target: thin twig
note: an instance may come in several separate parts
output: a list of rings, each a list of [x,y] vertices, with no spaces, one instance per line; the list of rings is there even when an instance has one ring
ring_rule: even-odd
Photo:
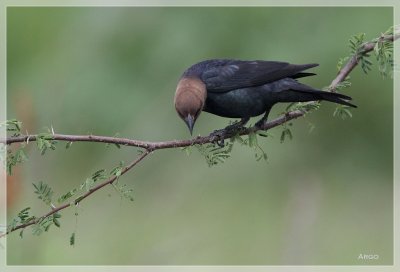
[[[130,170],[148,155],[150,154],[150,150],[146,150],[139,156],[122,170],[119,176],[114,175],[107,180],[103,182],[92,188],[84,194],[76,199],[73,203],[67,203],[63,205],[56,207],[44,215],[34,219],[29,222],[19,225],[12,229],[0,234],[0,238],[6,235],[19,229],[23,229],[31,225],[36,224],[40,222],[44,219],[72,205],[77,205],[93,193],[97,191],[105,186],[113,183],[118,178],[126,173]]]
[[[51,134],[51,140],[71,142],[96,142],[121,145],[126,146],[132,146],[142,148],[153,151],[160,149],[174,148],[181,147],[185,147],[197,144],[205,144],[213,142],[215,137],[210,135],[187,140],[176,140],[157,142],[143,141],[125,138],[121,138],[105,136],[89,135],[77,135],[55,134]],[[244,130],[239,134],[245,135],[261,130],[266,130],[280,125],[292,119],[302,116],[304,112],[296,110],[288,113],[266,123],[261,127],[253,126]],[[36,141],[39,136],[37,135],[22,135],[20,136],[7,138],[5,141],[1,138],[0,143],[4,143],[9,144],[25,142],[29,140],[31,142]],[[226,134],[225,139],[234,135]]]
[[[331,83],[329,87],[330,90],[335,90],[337,85],[341,82],[344,81],[351,72],[357,65],[359,61],[359,56],[356,52],[349,60],[346,64],[339,72],[335,78]],[[400,37],[400,33],[396,33],[393,35],[389,35],[383,36],[383,35],[374,41],[368,42],[363,44],[361,51],[362,54],[365,54],[374,50],[374,48],[377,42],[387,41],[391,41],[392,42],[396,40]]]

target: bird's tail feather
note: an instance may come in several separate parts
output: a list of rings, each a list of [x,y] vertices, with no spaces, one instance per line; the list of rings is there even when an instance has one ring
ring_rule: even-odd
[[[293,79],[296,79],[305,77],[317,75],[315,73],[301,72],[296,74],[290,77]]]
[[[347,100],[351,100],[353,99],[349,96],[343,94],[337,93],[318,90],[306,85],[300,83],[296,81],[296,84],[294,84],[290,85],[291,89],[298,92],[311,94],[314,98],[313,100],[324,100],[356,108],[357,108],[357,106],[347,101]]]
[[[324,100],[348,106],[355,108],[357,108],[357,106],[345,100],[352,100],[352,98],[348,96],[342,94],[330,92],[320,91],[318,91],[318,93],[321,97],[321,100]]]

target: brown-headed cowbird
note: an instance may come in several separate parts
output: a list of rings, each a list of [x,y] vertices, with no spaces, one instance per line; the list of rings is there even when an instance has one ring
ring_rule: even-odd
[[[213,59],[196,63],[185,71],[180,79],[176,90],[174,102],[177,113],[184,121],[192,134],[194,125],[201,112],[205,111],[219,116],[231,118],[241,118],[239,126],[243,125],[252,117],[264,114],[262,118],[255,124],[259,126],[266,121],[271,108],[278,102],[300,102],[324,100],[352,107],[357,107],[346,101],[353,99],[346,95],[318,90],[298,82],[296,79],[316,74],[302,72],[319,64],[312,64],[295,65],[284,62],[272,61],[245,61],[225,59]]]

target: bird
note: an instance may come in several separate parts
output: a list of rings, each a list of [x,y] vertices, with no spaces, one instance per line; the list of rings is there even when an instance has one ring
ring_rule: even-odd
[[[210,59],[196,63],[184,71],[178,82],[174,99],[175,108],[179,116],[186,124],[191,135],[197,119],[203,111],[219,116],[229,118],[240,118],[239,122],[227,127],[234,128],[244,126],[250,118],[264,114],[263,116],[255,125],[260,127],[267,121],[270,110],[276,103],[317,101],[323,100],[355,108],[358,107],[348,101],[353,99],[346,95],[334,92],[322,91],[301,83],[297,79],[315,75],[315,73],[303,72],[320,64],[314,63],[297,65],[286,62],[278,61],[256,60],[250,61],[231,59]]]

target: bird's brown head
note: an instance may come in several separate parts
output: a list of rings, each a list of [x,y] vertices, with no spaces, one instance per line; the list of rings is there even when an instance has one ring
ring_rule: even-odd
[[[188,127],[191,134],[193,130],[194,125],[204,106],[207,95],[206,87],[204,83],[198,78],[192,77],[182,77],[178,84],[175,95],[174,101],[176,110],[178,114],[184,121]]]

